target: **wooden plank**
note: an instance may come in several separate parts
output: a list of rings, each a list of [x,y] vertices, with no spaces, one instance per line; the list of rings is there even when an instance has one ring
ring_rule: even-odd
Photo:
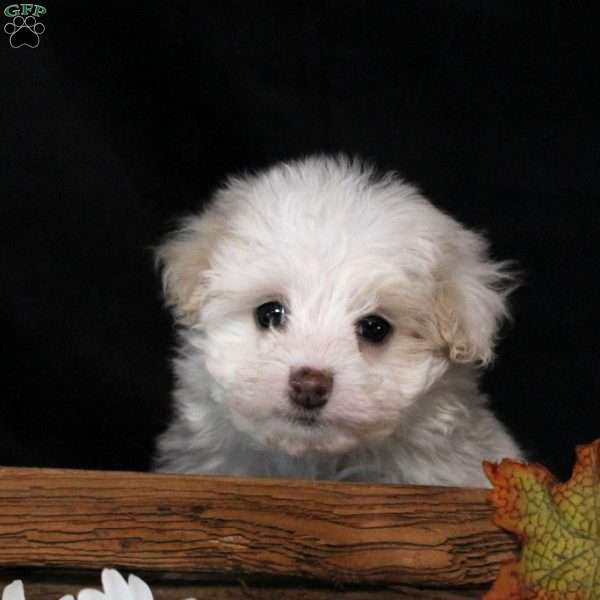
[[[397,583],[453,587],[486,583],[494,579],[500,562],[513,556],[517,548],[511,536],[493,524],[485,490],[430,487],[321,482],[65,470],[0,468],[0,565],[7,567],[41,567],[97,570],[110,566],[142,575],[146,572],[186,574],[195,577],[217,574],[231,578],[256,575],[305,578],[336,583],[387,584]]]

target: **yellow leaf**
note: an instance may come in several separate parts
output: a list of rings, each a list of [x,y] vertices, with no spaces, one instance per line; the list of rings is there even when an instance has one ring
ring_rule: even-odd
[[[537,465],[525,465],[506,459],[498,464],[484,462],[485,473],[494,486],[488,498],[497,509],[495,519],[498,525],[518,535],[523,545],[520,560],[504,565],[493,587],[483,600],[600,600],[600,438],[591,444],[577,447],[577,460],[570,481],[559,484],[544,467]]]

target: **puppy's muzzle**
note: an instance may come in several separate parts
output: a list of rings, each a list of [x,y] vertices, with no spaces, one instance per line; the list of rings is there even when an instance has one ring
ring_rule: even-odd
[[[304,367],[290,371],[289,380],[289,397],[293,404],[304,409],[314,410],[325,405],[332,391],[334,378],[332,373],[328,371],[315,369],[308,367]]]

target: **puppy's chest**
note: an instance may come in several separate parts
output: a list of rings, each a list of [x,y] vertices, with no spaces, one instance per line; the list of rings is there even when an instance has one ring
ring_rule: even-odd
[[[263,451],[249,451],[247,447],[241,454],[243,460],[237,464],[236,474],[250,476],[291,479],[354,481],[387,482],[400,482],[402,477],[397,468],[393,468],[384,457],[374,456],[369,453],[363,452],[351,453],[340,456],[317,454],[312,454],[301,457],[292,457],[279,453],[270,453]]]

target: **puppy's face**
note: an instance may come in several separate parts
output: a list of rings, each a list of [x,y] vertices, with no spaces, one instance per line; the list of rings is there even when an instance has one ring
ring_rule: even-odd
[[[410,282],[396,281],[381,270],[385,257],[337,256],[334,247],[317,253],[311,239],[312,251],[289,240],[269,238],[262,254],[256,245],[237,255],[233,264],[227,248],[232,242],[224,241],[222,262],[212,273],[208,299],[201,313],[200,325],[204,335],[197,340],[204,353],[205,365],[214,383],[214,398],[228,407],[235,425],[268,445],[276,445],[295,455],[311,450],[341,452],[368,440],[388,435],[398,425],[402,412],[445,370],[447,356],[433,346],[427,336],[427,315],[419,315],[417,298],[401,296],[404,285],[410,293]]]
[[[297,455],[313,452],[339,453],[388,436],[401,424],[404,414],[442,376],[452,362],[488,361],[498,320],[505,308],[496,284],[502,277],[499,265],[485,261],[483,241],[432,207],[411,188],[393,179],[378,183],[352,165],[333,163],[325,171],[317,160],[233,183],[219,193],[205,215],[193,219],[161,249],[168,298],[186,327],[188,341],[199,350],[194,359],[209,373],[212,400],[223,405],[235,426],[261,443]]]

